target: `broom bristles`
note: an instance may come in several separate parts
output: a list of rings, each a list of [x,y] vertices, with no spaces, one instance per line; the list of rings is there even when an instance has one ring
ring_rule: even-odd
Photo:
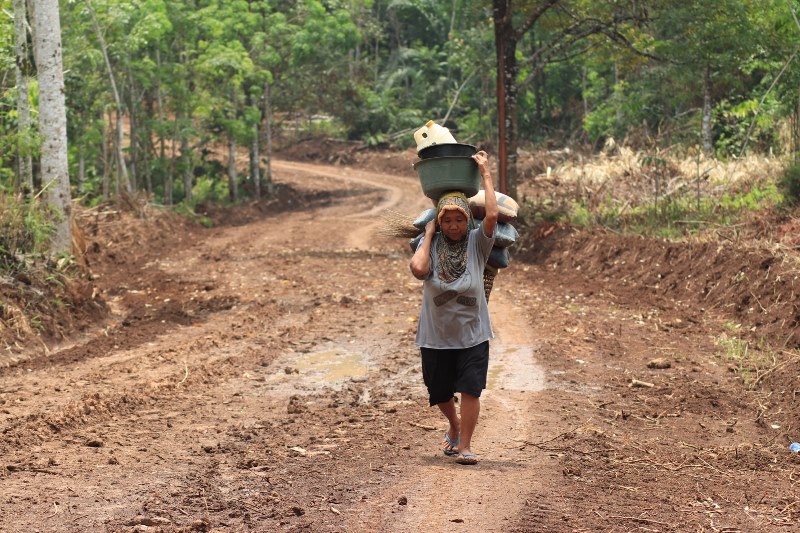
[[[424,231],[413,225],[413,218],[393,210],[386,210],[381,215],[383,222],[379,228],[378,233],[387,237],[414,238]]]

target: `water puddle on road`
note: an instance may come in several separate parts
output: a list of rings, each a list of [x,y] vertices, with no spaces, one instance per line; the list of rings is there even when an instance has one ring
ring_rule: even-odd
[[[332,382],[366,376],[368,370],[365,355],[334,349],[322,351],[300,354],[294,359],[293,364],[302,375],[314,375],[323,381]]]
[[[273,384],[290,387],[299,390],[314,390],[324,387],[340,388],[343,384],[352,380],[366,377],[368,373],[368,358],[366,354],[349,351],[337,348],[305,353],[286,353],[272,364],[277,369],[267,380]]]
[[[506,345],[498,342],[492,345],[487,382],[487,388],[493,390],[538,391],[542,390],[546,387],[544,370],[535,362],[533,346],[527,345]]]

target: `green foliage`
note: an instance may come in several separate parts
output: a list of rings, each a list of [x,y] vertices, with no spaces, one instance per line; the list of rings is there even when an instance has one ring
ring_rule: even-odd
[[[732,365],[731,369],[736,373],[738,378],[747,386],[752,389],[757,387],[762,377],[778,365],[778,356],[762,337],[756,342],[750,342],[740,336],[732,336],[725,332],[715,339],[722,351],[720,355],[727,363]],[[737,326],[734,331],[738,330]]]
[[[487,2],[420,0],[304,0],[265,2],[242,0],[91,0],[108,52],[127,124],[136,124],[136,135],[127,130],[124,150],[139,189],[145,187],[146,168],[158,197],[165,194],[163,183],[169,175],[175,180],[173,202],[182,190],[181,172],[201,164],[200,148],[223,145],[230,139],[248,147],[269,112],[276,138],[310,133],[404,146],[414,144],[410,131],[431,119],[444,120],[461,142],[491,143],[497,134],[495,40],[491,6]],[[546,12],[517,42],[517,122],[520,140],[553,145],[589,141],[599,146],[607,137],[647,147],[698,143],[705,69],[709,67],[715,155],[722,158],[737,157],[746,143],[751,150],[779,152],[787,144],[786,121],[799,108],[800,60],[783,67],[800,44],[800,36],[784,0],[667,0],[643,4],[565,0]],[[85,1],[61,2],[71,176],[76,176],[81,153],[85,162],[87,202],[100,195],[102,175],[117,172],[113,158],[103,154],[103,141],[115,138],[108,112],[115,107],[104,61]],[[10,0],[0,2],[0,189],[13,189],[17,140],[12,8]],[[543,3],[515,3],[515,28]],[[592,25],[618,16],[614,36],[590,31]],[[34,152],[40,141],[34,131],[24,135],[23,148]],[[31,97],[35,119],[37,94],[32,82]],[[269,109],[263,107],[267,84],[270,92]]]
[[[773,148],[780,150],[779,127],[779,104],[773,93],[770,98],[766,99],[763,105],[759,107],[759,101],[755,98],[747,99],[735,104],[723,99],[716,107],[714,111],[714,137],[717,154],[720,158],[738,157],[746,144],[756,151],[765,152]]]
[[[46,251],[49,239],[53,235],[54,227],[51,218],[46,211],[35,201],[27,201],[9,194],[0,193],[0,272],[16,271],[23,266],[22,256]]]
[[[207,203],[225,203],[228,199],[228,194],[227,183],[223,180],[209,176],[204,175],[199,177],[196,181],[192,190],[193,206],[198,204]]]
[[[194,207],[184,202],[180,202],[172,208],[175,213],[193,221],[206,227],[213,227],[214,225],[213,221],[207,216],[199,214],[194,211]],[[227,195],[227,189],[226,191],[226,197]]]
[[[719,201],[719,206],[722,211],[731,213],[752,212],[772,208],[781,204],[784,200],[784,195],[780,192],[778,184],[769,181],[762,184],[754,186],[748,191],[741,194],[725,193]]]
[[[630,207],[610,197],[589,205],[585,199],[573,199],[565,209],[550,209],[550,219],[566,221],[578,226],[601,226],[626,233],[671,239],[680,238],[692,233],[706,229],[710,226],[725,226],[735,223],[748,214],[776,208],[782,203],[784,198],[775,182],[768,181],[754,186],[745,191],[724,193],[720,199],[705,197],[698,200],[693,193],[687,190],[680,194],[674,194],[655,202]]]
[[[796,205],[800,202],[800,164],[795,163],[786,167],[783,174],[780,179],[779,183],[779,187],[783,194],[784,199],[787,204]]]

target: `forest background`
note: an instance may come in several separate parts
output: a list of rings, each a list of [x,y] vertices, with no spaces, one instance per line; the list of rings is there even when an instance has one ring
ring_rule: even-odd
[[[60,11],[70,196],[89,206],[119,194],[145,190],[154,204],[177,205],[190,212],[200,202],[237,202],[273,194],[270,161],[274,150],[309,138],[326,138],[363,147],[411,147],[411,133],[430,118],[448,126],[460,141],[499,151],[510,194],[527,175],[518,166],[518,158],[537,151],[568,153],[567,159],[584,161],[628,149],[654,189],[642,208],[656,211],[663,222],[666,208],[675,211],[668,219],[685,218],[680,193],[693,190],[684,182],[670,189],[671,168],[681,160],[696,164],[697,192],[684,201],[703,217],[732,204],[728,189],[710,199],[700,194],[701,181],[709,182],[710,164],[736,166],[749,152],[774,157],[784,168],[799,150],[800,62],[795,61],[800,43],[797,3],[785,0],[702,0],[606,1],[583,0],[487,1],[453,0],[249,1],[249,0],[0,0],[0,190],[18,196],[4,195],[6,219],[12,214],[27,225],[23,236],[5,238],[0,249],[6,256],[46,249],[54,213],[36,215],[27,200],[51,182],[38,163],[45,135],[37,126],[42,79],[37,75],[35,25],[30,23],[36,4],[54,4]],[[794,194],[795,171],[768,165],[765,178],[753,189],[732,191],[756,206],[777,205]],[[592,205],[593,221],[642,214],[635,205],[612,197]],[[568,216],[586,218],[586,198],[581,192],[560,210]],[[241,172],[235,163],[238,149],[249,151],[248,172]],[[723,171],[719,180],[730,182],[731,172]],[[627,173],[605,177],[619,182]]]

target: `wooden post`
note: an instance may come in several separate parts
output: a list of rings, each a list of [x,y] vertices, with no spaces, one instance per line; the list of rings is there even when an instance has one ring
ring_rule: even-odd
[[[503,33],[504,28],[497,23],[509,15],[506,11],[507,6],[505,2],[495,2],[495,30],[497,65],[497,95],[498,117],[498,191],[507,195],[507,154],[506,107],[505,72],[505,41]]]

